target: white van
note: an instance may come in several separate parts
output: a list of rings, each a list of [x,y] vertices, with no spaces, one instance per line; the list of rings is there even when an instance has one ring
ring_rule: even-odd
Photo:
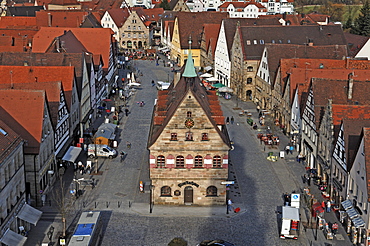
[[[117,156],[117,151],[106,145],[93,144],[89,144],[88,147],[88,155],[90,158],[94,158],[95,156],[95,150],[96,152],[96,156],[105,157],[107,157],[111,159]]]

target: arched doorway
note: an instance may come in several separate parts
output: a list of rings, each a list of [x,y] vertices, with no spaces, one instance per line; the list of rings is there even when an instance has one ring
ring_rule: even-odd
[[[138,41],[138,48],[142,48],[143,46],[142,45],[142,41]]]
[[[246,100],[252,100],[252,91],[251,90],[247,90],[246,93]]]
[[[190,186],[186,186],[184,190],[184,203],[187,204],[192,204],[193,202],[193,188]]]

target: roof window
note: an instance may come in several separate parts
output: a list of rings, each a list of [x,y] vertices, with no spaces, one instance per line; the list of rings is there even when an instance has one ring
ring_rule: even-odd
[[[6,131],[1,128],[0,129],[0,133],[4,135],[5,136],[9,135],[8,134]]]

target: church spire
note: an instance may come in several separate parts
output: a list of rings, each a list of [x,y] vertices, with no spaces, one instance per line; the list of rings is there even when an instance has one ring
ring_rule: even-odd
[[[191,35],[189,38],[189,53],[187,61],[185,67],[184,72],[182,76],[185,77],[191,78],[193,77],[197,77],[197,75],[195,71],[194,63],[192,58],[191,47],[192,40],[191,39]]]

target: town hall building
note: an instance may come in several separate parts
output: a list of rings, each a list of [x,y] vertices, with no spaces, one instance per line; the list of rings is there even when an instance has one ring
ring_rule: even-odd
[[[182,69],[180,79],[172,84],[168,90],[158,92],[157,102],[154,109],[153,118],[148,142],[150,170],[150,177],[152,184],[152,197],[154,204],[181,205],[224,205],[226,201],[226,187],[222,182],[228,180],[228,153],[231,146],[223,114],[216,93],[205,89],[195,71],[193,60],[190,52],[185,65]]]

